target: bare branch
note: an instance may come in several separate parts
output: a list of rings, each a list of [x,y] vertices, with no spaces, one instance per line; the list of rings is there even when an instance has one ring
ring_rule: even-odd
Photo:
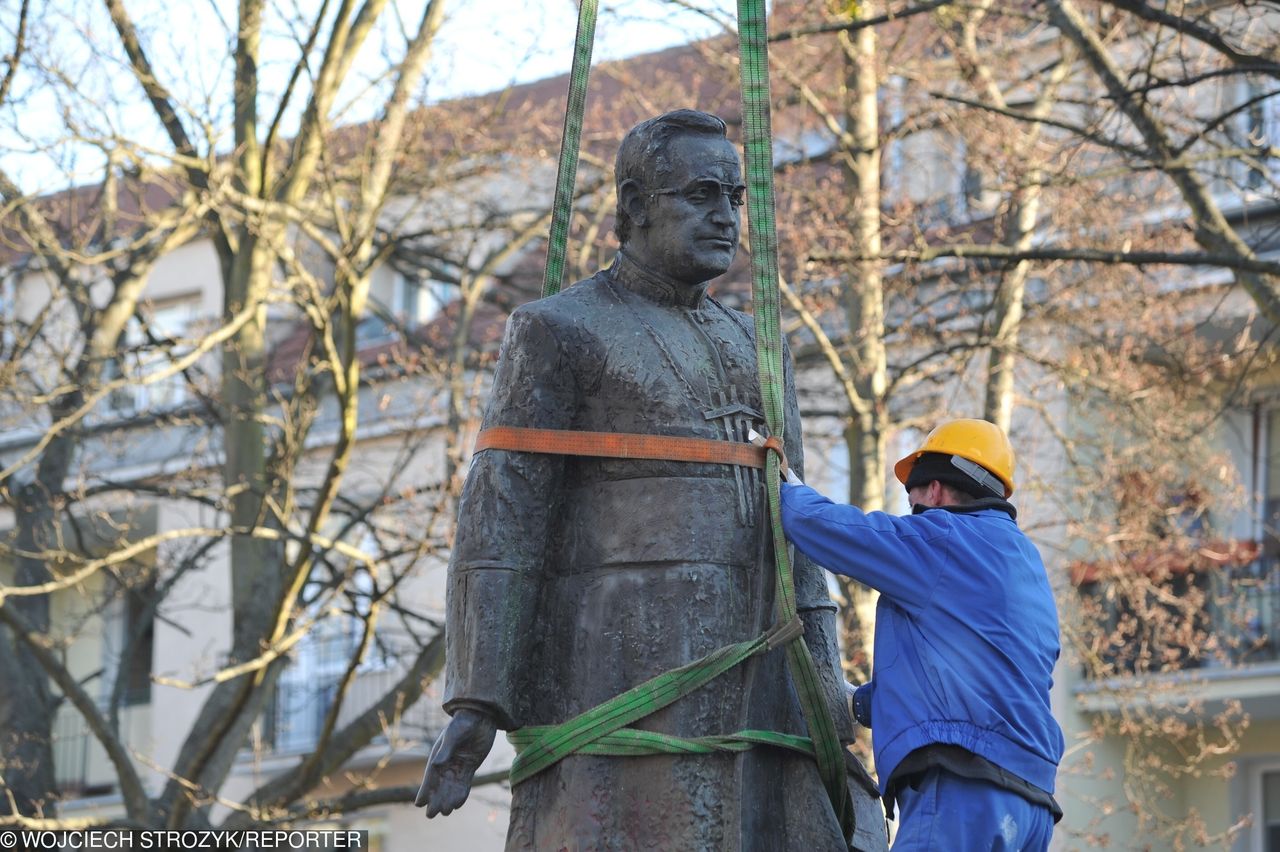
[[[849,33],[930,12],[945,6],[951,5],[956,0],[927,0],[922,3],[908,7],[896,12],[888,12],[881,15],[850,21],[841,21],[796,28],[780,31],[769,36],[769,42],[781,42],[808,36],[842,32]]]
[[[135,27],[121,0],[103,0],[129,59],[137,81],[143,88],[154,110],[175,148],[180,154],[194,161],[198,159],[198,153],[176,111],[173,95],[160,81],[142,46]],[[189,174],[195,175],[189,167]]]
[[[1280,62],[1274,56],[1247,53],[1229,44],[1220,32],[1203,25],[1185,14],[1179,15],[1150,5],[1142,0],[1101,0],[1103,2],[1141,18],[1189,36],[1212,48],[1233,63],[1280,79]]]
[[[18,24],[15,36],[13,50],[5,57],[8,66],[4,76],[0,83],[0,105],[4,105],[26,49],[26,32],[29,9],[31,0],[22,0],[19,12]]]
[[[808,260],[816,263],[861,260],[883,260],[893,262],[928,262],[943,258],[988,259],[1012,262],[1027,261],[1077,261],[1106,264],[1207,266],[1228,268],[1273,275],[1280,274],[1280,262],[1228,254],[1205,252],[1134,251],[1044,246],[1021,250],[1002,245],[982,244],[961,244],[888,252],[873,256],[850,255],[846,253],[810,254]]]
[[[144,821],[149,817],[150,805],[144,786],[122,742],[110,727],[92,699],[57,657],[49,645],[48,638],[38,632],[12,607],[0,607],[0,618],[30,650],[45,672],[58,686],[79,712],[105,751],[116,773],[127,812],[131,818]]]

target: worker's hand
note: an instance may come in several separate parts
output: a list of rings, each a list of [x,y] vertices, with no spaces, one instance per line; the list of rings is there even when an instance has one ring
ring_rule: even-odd
[[[491,750],[496,734],[496,723],[486,714],[474,708],[459,709],[434,744],[427,763],[423,781],[415,799],[415,807],[426,807],[426,817],[431,818],[438,814],[448,815],[467,800],[475,772]]]

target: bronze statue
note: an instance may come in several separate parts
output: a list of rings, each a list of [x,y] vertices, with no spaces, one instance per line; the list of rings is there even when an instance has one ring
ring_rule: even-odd
[[[756,470],[728,465],[561,456],[486,449],[474,458],[460,503],[458,532],[449,570],[446,708],[453,718],[432,750],[417,805],[445,815],[465,801],[474,772],[491,748],[496,730],[561,723],[641,682],[769,628],[773,617],[774,577],[762,480]],[[743,189],[739,159],[720,118],[680,109],[640,123],[625,136],[616,159],[617,233],[622,247],[613,266],[549,298],[522,306],[509,320],[484,425],[637,433],[745,441],[750,427],[764,432],[751,318],[706,296],[709,281],[727,271],[738,246]],[[623,757],[572,755],[514,788],[507,849],[847,850],[812,758],[759,746],[738,754]],[[635,726],[688,737],[758,729],[807,734],[781,648],[754,658]],[[853,738],[835,641],[834,612],[821,569],[796,555],[795,576],[802,621],[843,740]],[[802,470],[800,426],[788,358],[786,450],[793,469]]]

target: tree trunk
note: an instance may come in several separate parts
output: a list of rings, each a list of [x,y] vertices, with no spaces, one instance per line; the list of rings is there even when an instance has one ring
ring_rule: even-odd
[[[844,115],[846,131],[842,160],[854,209],[851,225],[854,253],[867,259],[853,263],[843,287],[846,318],[856,359],[850,371],[859,396],[867,404],[851,416],[845,436],[849,458],[849,501],[869,511],[883,508],[887,441],[886,358],[883,336],[884,316],[880,226],[880,157],[877,91],[876,31],[869,27],[838,35],[846,66]],[[854,581],[841,581],[847,604],[842,610],[846,658],[851,668],[850,675],[859,680],[869,678],[877,592]]]
[[[224,345],[222,363],[223,432],[225,445],[224,482],[230,497],[232,527],[246,531],[275,525],[268,513],[267,437],[263,425],[266,400],[266,293],[271,277],[272,256],[267,243],[245,230],[241,232],[239,250],[229,265],[231,273],[224,283],[224,317],[229,318],[254,305],[254,316]],[[272,684],[281,667],[279,663],[219,684],[206,701],[174,764],[180,775],[208,793],[220,785],[252,725],[268,703]],[[280,602],[284,580],[284,565],[279,543],[242,532],[231,536],[232,636],[230,662],[242,662],[259,656]],[[164,799],[170,806],[167,825],[171,828],[187,827],[190,803],[175,780],[168,785]]]
[[[984,417],[1009,433],[1014,403],[1014,370],[1016,362],[1016,350],[1024,309],[1024,296],[1031,262],[1022,260],[1006,271],[998,282],[994,307],[996,324],[992,338],[985,393]],[[1005,244],[1017,251],[1024,251],[1030,248],[1039,209],[1039,191],[1034,185],[1016,194]]]
[[[0,796],[0,814],[17,813],[26,816],[40,814],[53,815],[56,784],[53,772],[52,725],[57,706],[47,677],[26,644],[13,638],[8,630],[0,628],[0,679],[5,685],[0,703],[0,752],[3,756],[3,778],[14,802]],[[16,548],[26,553],[44,551],[52,544],[54,519],[51,495],[39,480],[25,486],[18,492],[15,511],[17,525]],[[50,601],[47,595],[17,597],[5,602],[6,606],[14,607],[32,627],[46,635],[50,627]],[[15,560],[15,586],[41,585],[52,577],[43,559],[23,555]]]

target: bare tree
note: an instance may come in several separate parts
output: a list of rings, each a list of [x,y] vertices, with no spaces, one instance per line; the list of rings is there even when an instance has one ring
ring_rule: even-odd
[[[784,291],[794,312],[792,348],[809,377],[807,419],[844,432],[851,500],[867,509],[882,508],[891,438],[953,416],[985,416],[1026,440],[1019,487],[1032,494],[1030,520],[1058,567],[1094,565],[1087,584],[1063,588],[1064,636],[1094,690],[1152,689],[1145,677],[1240,659],[1240,637],[1205,615],[1232,606],[1219,582],[1257,554],[1238,542],[1217,558],[1245,504],[1233,466],[1212,441],[1233,409],[1247,400],[1267,363],[1271,293],[1280,268],[1255,247],[1274,242],[1274,225],[1246,212],[1275,191],[1275,151],[1262,136],[1262,117],[1280,95],[1274,84],[1276,18],[1263,4],[1212,4],[1178,15],[1134,4],[777,4],[773,56]],[[1183,841],[1211,834],[1195,814],[1165,813],[1155,798],[1171,780],[1220,769],[1246,724],[1238,712],[1182,717],[1176,731],[1165,710],[1133,710],[1133,702],[1116,696],[1121,713],[1095,712],[1093,734],[1073,743],[1073,767],[1085,762],[1098,737],[1120,737],[1135,775],[1096,814],[1137,811],[1144,829]],[[850,678],[865,677],[870,620],[859,589],[844,589]],[[1192,493],[1199,502],[1195,535],[1177,531]],[[1148,512],[1134,512],[1134,472],[1142,473]],[[1162,570],[1127,570],[1158,553]],[[1137,647],[1137,658],[1118,664],[1119,649]],[[1188,481],[1188,470],[1216,471],[1202,482]],[[1097,843],[1106,833],[1096,825],[1081,830]],[[1159,751],[1155,764],[1137,758]]]
[[[449,542],[450,482],[442,460],[456,456],[468,409],[466,371],[479,365],[473,320],[487,285],[540,229],[535,198],[475,211],[440,201],[493,181],[500,161],[512,180],[519,161],[542,167],[532,134],[483,141],[475,110],[422,107],[422,79],[446,4],[429,0],[410,21],[385,0],[300,11],[247,1],[227,28],[225,101],[157,35],[139,27],[127,2],[105,0],[103,21],[118,41],[82,41],[89,76],[122,73],[142,99],[96,107],[92,91],[80,92],[55,39],[81,36],[56,5],[31,1],[6,25],[13,40],[3,92],[63,99],[64,133],[30,140],[51,159],[99,151],[103,183],[34,199],[0,174],[7,258],[5,417],[38,433],[6,450],[0,479],[15,528],[5,548],[15,567],[0,589],[6,691],[0,705],[6,822],[33,827],[72,827],[56,816],[55,725],[71,705],[107,758],[130,826],[208,826],[213,804],[231,808],[227,826],[313,818],[379,802],[412,800],[412,791],[394,788],[317,798],[319,782],[378,737],[405,748],[401,723],[441,669],[442,626],[419,611],[423,592],[409,589]],[[229,570],[228,635],[211,660],[178,673],[142,673],[144,686],[195,692],[200,709],[165,766],[132,746],[123,713],[137,668],[124,664],[199,610],[189,585],[210,570]],[[222,794],[238,754],[280,735],[277,683],[300,648],[332,644],[337,663],[307,757],[233,802]],[[221,301],[218,319],[197,317],[179,334],[167,329],[148,281],[179,251],[209,256]],[[392,268],[463,290],[462,306],[423,328],[370,297],[376,281]],[[129,613],[113,667],[84,673],[66,654],[125,608]],[[141,474],[118,474],[99,457],[113,443],[143,462]],[[494,120],[536,118],[532,105],[507,115],[494,97],[483,105]],[[78,587],[90,602],[70,616],[50,615]],[[347,110],[372,98],[382,104],[353,125]],[[371,660],[377,660],[379,693],[361,694]],[[369,421],[384,437],[355,450]],[[139,106],[150,111],[158,136],[137,120]],[[158,523],[145,506],[163,506],[169,520]],[[437,439],[440,411],[454,436]],[[180,388],[162,403],[155,390]],[[470,134],[466,150],[450,144]]]

